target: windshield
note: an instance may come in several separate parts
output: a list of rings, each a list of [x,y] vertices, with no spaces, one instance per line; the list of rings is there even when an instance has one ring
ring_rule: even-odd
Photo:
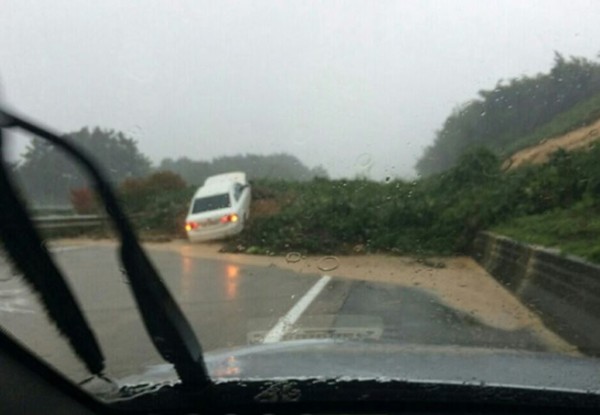
[[[21,129],[3,129],[5,164],[42,240],[81,309],[81,313],[102,352],[103,374],[116,381],[137,382],[181,378],[181,371],[159,345],[169,343],[160,327],[164,312],[180,308],[201,348],[185,335],[182,342],[204,359],[211,379],[280,378],[389,379],[581,390],[600,394],[600,72],[600,3],[585,1],[336,1],[284,2],[180,1],[26,2],[8,0],[0,16],[0,106],[53,131],[97,162],[174,303],[140,305],[138,288],[157,286],[144,274],[135,280],[121,258],[114,206],[105,206],[82,167],[57,147]],[[60,321],[62,303],[44,295],[6,251],[0,255],[0,326],[77,384],[91,376]],[[218,193],[225,179],[236,192],[194,197],[211,178]],[[223,217],[197,219],[191,215],[233,206]],[[27,257],[42,275],[48,269],[35,250]],[[138,256],[131,254],[131,268],[150,269]],[[126,232],[127,252],[137,252]],[[4,231],[14,232],[5,217]]]
[[[230,195],[227,194],[214,195],[216,196],[203,197],[194,199],[192,208],[191,213],[200,213],[208,211],[231,207]]]

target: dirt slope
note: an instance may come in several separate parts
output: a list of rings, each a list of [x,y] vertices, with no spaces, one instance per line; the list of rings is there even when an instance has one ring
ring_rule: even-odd
[[[577,129],[561,136],[545,139],[536,145],[526,148],[515,153],[505,162],[503,167],[507,169],[512,169],[527,164],[538,164],[546,162],[551,154],[560,148],[569,151],[586,147],[600,139],[600,119],[588,126]]]

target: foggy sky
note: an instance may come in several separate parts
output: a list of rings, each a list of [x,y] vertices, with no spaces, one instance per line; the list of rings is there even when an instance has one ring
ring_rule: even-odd
[[[245,153],[291,153],[311,167],[321,164],[335,177],[367,172],[373,178],[414,176],[414,164],[454,107],[476,97],[478,90],[493,88],[498,80],[549,71],[555,52],[595,59],[600,51],[600,1],[323,1],[319,2],[281,1],[46,1],[0,0],[0,98],[14,108],[64,133],[92,125],[120,130],[137,139],[141,150],[157,163],[164,157],[202,159]],[[23,152],[22,142],[14,152]]]

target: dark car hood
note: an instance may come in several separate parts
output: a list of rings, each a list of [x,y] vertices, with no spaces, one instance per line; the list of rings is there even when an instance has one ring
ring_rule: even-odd
[[[335,380],[339,382],[360,380],[397,381],[491,386],[495,385],[522,388],[548,389],[594,393],[600,393],[600,360],[592,358],[536,352],[444,346],[401,345],[359,342],[345,342],[325,340],[303,340],[264,345],[256,345],[206,353],[205,361],[212,378],[218,383],[233,381],[308,379]],[[171,365],[165,364],[149,367],[144,373],[119,380],[118,385],[177,383],[177,377]]]

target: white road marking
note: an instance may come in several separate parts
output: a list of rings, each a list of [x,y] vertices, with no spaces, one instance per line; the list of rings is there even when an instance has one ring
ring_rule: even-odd
[[[263,340],[263,344],[280,342],[282,340],[286,333],[290,331],[292,327],[304,312],[325,287],[332,278],[329,276],[325,275],[315,283],[297,303],[290,309],[286,315],[281,318],[278,322],[266,335]]]
[[[22,289],[7,289],[5,290],[0,290],[0,312],[14,313],[33,314],[36,312],[29,308],[29,301],[25,298],[17,297],[24,292]]]

